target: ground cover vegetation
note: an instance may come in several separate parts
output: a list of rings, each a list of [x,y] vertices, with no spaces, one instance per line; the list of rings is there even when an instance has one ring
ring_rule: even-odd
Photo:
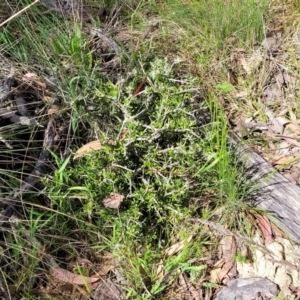
[[[242,170],[227,142],[229,126],[228,116],[236,107],[230,102],[234,88],[234,71],[229,65],[229,57],[233,48],[252,49],[265,38],[265,29],[272,17],[271,1],[192,1],[90,1],[83,2],[91,8],[91,20],[82,23],[72,13],[67,19],[54,12],[45,14],[46,6],[41,3],[32,6],[0,28],[0,47],[3,72],[2,79],[14,75],[32,94],[38,90],[42,96],[37,104],[30,103],[40,114],[33,126],[5,122],[1,128],[1,193],[3,198],[19,185],[25,174],[30,174],[42,148],[45,123],[55,121],[58,139],[52,148],[47,170],[34,189],[23,194],[16,205],[15,222],[5,222],[1,231],[1,289],[8,299],[91,299],[183,299],[189,293],[196,299],[209,299],[223,279],[212,278],[211,272],[217,259],[218,236],[199,220],[208,220],[250,237],[255,225],[253,212],[247,204],[249,186],[241,174]],[[5,1],[0,5],[3,21],[31,3],[31,1]],[[91,35],[91,28],[100,28],[97,38]],[[246,255],[238,253],[236,260],[248,260]],[[299,9],[297,1],[290,1],[296,13]],[[105,16],[93,12],[105,7]],[[103,43],[104,35],[107,39],[105,47]],[[244,110],[242,102],[239,112]]]

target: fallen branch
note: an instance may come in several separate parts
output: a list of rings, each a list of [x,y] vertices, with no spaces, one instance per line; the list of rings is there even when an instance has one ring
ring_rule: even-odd
[[[229,143],[236,153],[238,157],[244,164],[245,168],[244,172],[247,179],[253,184],[252,196],[253,205],[269,212],[268,218],[270,218],[281,229],[287,233],[296,243],[300,244],[300,221],[299,217],[300,211],[300,188],[291,182],[281,174],[257,153],[244,143],[242,141],[235,133],[229,133]]]

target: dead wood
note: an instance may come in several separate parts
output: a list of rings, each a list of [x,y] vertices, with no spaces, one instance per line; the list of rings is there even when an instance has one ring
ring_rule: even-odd
[[[244,173],[246,177],[253,185],[252,193],[251,193],[253,204],[258,207],[271,213],[268,217],[284,231],[297,243],[300,244],[300,221],[299,217],[300,211],[300,188],[282,175],[257,153],[244,143],[241,140],[235,133],[229,133],[229,143],[236,153],[238,157],[244,164]]]

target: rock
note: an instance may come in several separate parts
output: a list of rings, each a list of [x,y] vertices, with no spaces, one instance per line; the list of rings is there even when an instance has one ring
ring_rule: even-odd
[[[300,252],[300,246],[293,243],[288,239],[277,236],[275,241],[265,246],[263,241],[258,232],[254,234],[253,239],[257,246],[253,246],[252,253],[254,261],[248,262],[237,261],[237,271],[239,275],[239,278],[266,278],[278,285],[280,290],[284,290],[291,285],[296,287],[300,286],[300,272],[298,268],[300,261],[296,254]],[[264,251],[261,250],[265,247]]]
[[[277,285],[269,280],[264,278],[244,278],[240,279],[236,279],[228,286],[223,288],[217,295],[216,300],[252,300],[256,299],[256,296],[262,296],[267,297],[267,299],[275,299],[279,292]]]

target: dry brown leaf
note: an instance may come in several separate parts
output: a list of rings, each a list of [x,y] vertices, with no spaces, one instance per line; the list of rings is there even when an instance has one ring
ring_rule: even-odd
[[[257,217],[258,223],[258,225],[261,230],[262,233],[265,239],[265,243],[268,244],[272,242],[273,240],[272,228],[271,223],[267,217],[266,216],[257,214],[256,219]]]
[[[113,193],[108,196],[108,197],[103,200],[103,203],[106,208],[110,208],[115,209],[119,208],[120,205],[124,198],[124,196],[118,193]]]
[[[46,85],[45,83],[38,80],[37,81],[38,76],[36,74],[32,73],[26,73],[22,78],[22,80],[28,82],[32,84],[35,84],[37,87],[43,89],[41,90],[45,90],[47,86]]]
[[[265,113],[268,117],[273,126],[270,126],[275,133],[277,134],[281,134],[283,131],[283,126],[280,122],[281,120],[275,117],[273,111],[266,106],[262,105],[262,107]]]
[[[219,259],[217,262],[216,261],[213,267],[213,269],[221,269],[224,264],[226,261],[224,258]]]
[[[220,246],[222,247],[222,257],[226,259],[226,261],[233,257],[235,257],[236,253],[236,248],[237,250],[235,238],[233,236],[229,236],[229,235],[223,237],[220,242]]]
[[[93,299],[102,300],[117,300],[124,299],[124,296],[121,290],[119,290],[112,280],[108,279],[102,279],[97,288],[94,292],[93,295]]]
[[[92,262],[89,260],[88,259],[79,257],[78,259],[77,257],[77,261],[79,265],[92,266]]]
[[[300,134],[299,126],[300,125],[295,122],[291,122],[285,126],[285,130],[291,133],[294,133],[298,135]]]
[[[277,237],[283,237],[285,236],[284,232],[280,229],[274,224],[271,222],[271,226],[273,234]]]
[[[265,134],[270,137],[275,138],[281,139],[286,141],[290,144],[291,144],[300,148],[300,142],[299,142],[294,139],[283,135],[275,134],[271,134],[270,132],[266,132]]]
[[[76,274],[73,273],[65,269],[61,268],[51,268],[50,270],[50,274],[55,278],[61,281],[72,284],[80,285],[91,284],[100,280],[99,276],[98,278],[88,277]]]
[[[218,282],[220,283],[232,268],[233,268],[236,261],[235,262],[235,257],[228,259],[222,267],[222,268],[218,274]]]
[[[178,242],[179,243],[176,243],[170,247],[165,250],[164,253],[166,256],[170,256],[176,253],[177,253],[183,249],[185,245],[191,241],[193,237],[193,235],[189,236],[186,240]]]
[[[270,222],[273,235],[281,237],[284,237],[285,235],[286,234],[273,223],[269,220],[269,222]],[[257,212],[251,209],[250,212],[255,218],[256,219],[262,218],[261,217],[261,215]]]
[[[186,297],[185,297],[188,292],[188,285],[183,274],[179,274],[178,279],[178,285],[177,294],[183,294],[181,298],[184,299],[186,299]]]
[[[210,282],[215,283],[219,283],[219,274],[221,271],[222,266],[225,264],[225,259],[223,258],[219,260],[214,264],[213,268],[210,273]]]
[[[52,105],[51,108],[48,109],[47,114],[49,115],[54,114],[58,114],[60,111],[58,106],[56,105]]]
[[[295,160],[294,156],[273,156],[271,162],[272,165],[287,165],[291,163]]]
[[[46,90],[46,86],[47,87],[45,83],[42,82],[37,80],[33,80],[33,81],[36,85],[38,87],[42,89],[42,90]]]
[[[281,135],[276,135],[280,138],[283,139],[289,143],[300,148],[300,142],[299,142],[292,138]]]
[[[225,260],[225,263],[218,274],[218,279],[220,283],[228,273],[234,266],[235,262],[235,258],[237,250],[236,241],[234,237],[230,235],[223,237],[220,242],[220,246],[222,247],[222,256]]]
[[[221,283],[224,278],[233,267],[234,267],[235,263],[235,258],[237,250],[236,242],[234,237],[229,235],[228,236],[224,236],[221,240],[219,245],[219,249],[221,250],[219,255],[223,257],[220,260],[215,263],[213,269],[210,274],[210,281],[216,283]]]
[[[194,300],[201,300],[204,298],[202,298],[197,290],[189,280],[187,276],[184,274],[183,274],[185,281],[187,285],[187,288],[192,296],[193,296]]]
[[[130,130],[126,129],[128,130],[126,130],[123,132],[122,133],[120,139],[120,141],[124,140],[126,137],[130,132]]]
[[[42,100],[47,103],[52,104],[56,101],[51,97],[49,96],[43,96]]]
[[[276,119],[279,124],[283,126],[286,126],[292,122],[286,118],[282,116],[278,116],[277,118],[276,116]]]
[[[156,273],[157,276],[159,280],[162,280],[164,276],[164,263],[162,259],[161,259],[157,268]]]
[[[73,160],[75,160],[82,157],[84,154],[96,151],[97,150],[101,149],[101,145],[99,141],[97,140],[90,142],[79,148],[76,152],[74,156]]]
[[[107,275],[108,272],[112,270],[115,266],[116,265],[114,256],[110,253],[109,252],[105,252],[105,256],[102,258],[104,259],[103,263],[100,267],[100,268],[96,273],[95,275],[99,277],[99,276],[103,276]]]
[[[191,294],[193,298],[191,299],[198,300],[202,300],[202,298],[199,293],[192,284],[189,280],[187,276],[184,274],[180,274],[178,277],[178,287],[177,294],[179,294],[180,299],[190,299]]]
[[[243,68],[248,75],[252,74],[251,73],[251,68],[249,64],[250,63],[246,61],[244,55],[240,53],[239,52],[237,56]]]
[[[214,266],[213,270],[211,270],[210,275],[210,282],[217,283],[221,283],[224,278],[228,273],[234,266],[235,262],[235,258],[234,257],[227,260],[226,260],[223,258],[217,262]]]

